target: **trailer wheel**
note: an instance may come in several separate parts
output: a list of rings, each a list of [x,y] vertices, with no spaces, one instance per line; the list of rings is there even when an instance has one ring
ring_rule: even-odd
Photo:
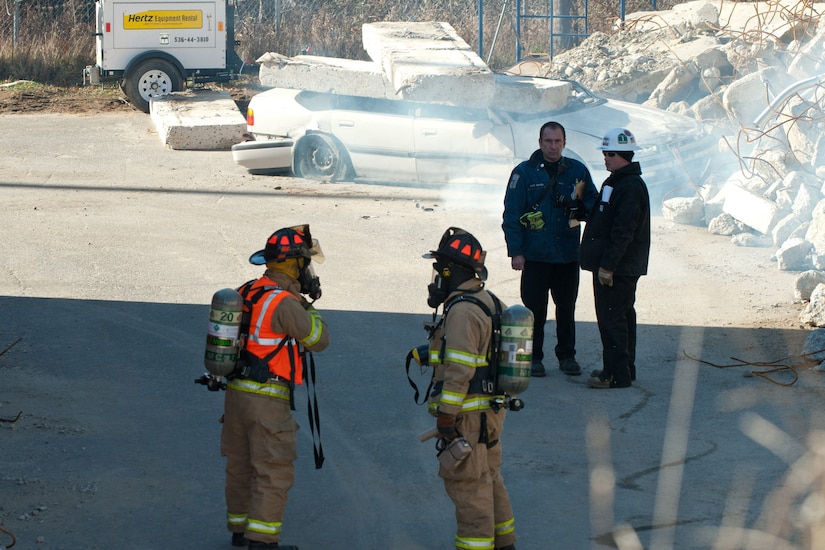
[[[293,170],[296,176],[326,182],[340,181],[350,173],[350,164],[348,155],[332,138],[321,134],[311,134],[306,136],[298,142],[294,155]]]
[[[122,85],[123,91],[134,105],[145,113],[149,113],[149,103],[151,98],[163,96],[175,91],[183,91],[183,78],[174,66],[167,61],[160,59],[149,59],[136,66],[129,74],[125,75]]]

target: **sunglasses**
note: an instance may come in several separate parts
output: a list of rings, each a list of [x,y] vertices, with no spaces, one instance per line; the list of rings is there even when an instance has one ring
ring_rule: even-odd
[[[617,153],[613,152],[611,152],[603,151],[603,155],[607,157],[612,157],[610,158],[617,156]]]

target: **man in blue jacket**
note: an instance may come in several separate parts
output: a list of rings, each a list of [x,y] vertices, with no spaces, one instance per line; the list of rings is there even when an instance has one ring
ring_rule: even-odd
[[[504,199],[503,229],[512,268],[521,272],[521,299],[534,316],[533,361],[530,375],[540,377],[546,374],[543,363],[544,325],[547,318],[549,295],[555,303],[556,337],[555,354],[559,362],[559,369],[566,375],[581,375],[581,369],[575,358],[575,307],[579,286],[579,274],[580,220],[584,219],[597,200],[598,194],[588,170],[580,161],[562,156],[566,141],[565,129],[560,123],[550,121],[540,128],[539,147],[528,160],[521,163],[512,171]]]
[[[607,132],[599,149],[603,151],[605,166],[611,175],[603,182],[598,203],[589,216],[581,248],[581,268],[593,272],[593,286],[596,315],[603,347],[603,369],[594,372],[588,382],[589,387],[598,389],[621,388],[629,387],[636,376],[635,354],[636,350],[636,323],[635,298],[638,279],[647,273],[651,240],[650,231],[650,203],[648,190],[641,176],[641,168],[638,162],[633,161],[634,151],[639,149],[632,133],[625,128],[614,128]]]

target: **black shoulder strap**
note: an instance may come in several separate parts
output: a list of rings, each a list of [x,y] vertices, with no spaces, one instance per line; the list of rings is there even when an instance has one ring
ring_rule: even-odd
[[[488,360],[492,363],[493,361],[498,362],[498,352],[500,341],[500,333],[502,309],[501,301],[490,290],[485,291],[490,295],[493,300],[495,309],[495,315],[487,305],[478,298],[470,294],[464,294],[457,296],[445,305],[443,316],[445,316],[450,308],[456,303],[464,301],[477,305],[486,315],[492,319],[492,328],[493,332],[491,340],[490,350],[488,350]],[[497,372],[497,364],[495,364],[493,370]]]
[[[568,169],[563,156],[559,161],[559,164],[556,172],[551,180],[548,185],[543,188],[541,193],[531,207],[531,210],[536,211],[539,207],[541,202],[544,198],[548,191],[555,189],[558,179],[559,175]]]

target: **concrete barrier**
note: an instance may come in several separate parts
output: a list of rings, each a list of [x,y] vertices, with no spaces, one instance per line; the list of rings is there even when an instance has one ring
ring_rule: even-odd
[[[231,146],[241,141],[246,130],[246,121],[228,92],[211,90],[196,90],[181,91],[150,100],[150,114],[162,141],[169,149],[182,150],[230,150]]]

